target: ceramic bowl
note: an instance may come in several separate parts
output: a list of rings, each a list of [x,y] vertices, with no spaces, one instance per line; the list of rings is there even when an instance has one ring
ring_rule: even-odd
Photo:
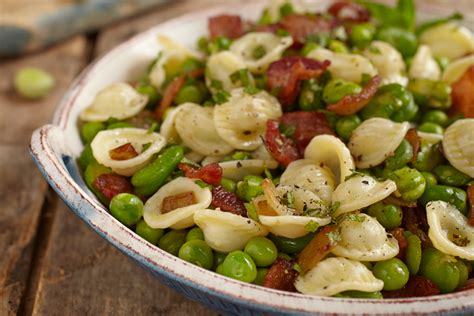
[[[207,21],[208,17],[228,12],[241,15],[248,19],[256,19],[265,3],[253,2],[252,4],[219,7],[182,16],[156,26],[136,36],[112,50],[85,69],[75,81],[57,107],[51,124],[36,130],[32,136],[30,151],[39,168],[48,182],[74,213],[78,215],[83,221],[109,242],[158,277],[162,282],[188,297],[217,310],[232,314],[306,314],[333,315],[337,313],[380,314],[424,313],[429,314],[446,312],[450,314],[474,314],[473,290],[445,295],[423,298],[371,300],[363,299],[344,299],[325,297],[319,297],[279,291],[237,281],[198,267],[169,254],[142,239],[111,216],[86,186],[80,174],[76,161],[83,147],[77,127],[78,115],[92,100],[99,90],[115,81],[124,81],[136,78],[144,71],[146,66],[156,55],[160,48],[156,39],[158,34],[167,35],[187,46],[194,47],[197,38],[207,33]]]

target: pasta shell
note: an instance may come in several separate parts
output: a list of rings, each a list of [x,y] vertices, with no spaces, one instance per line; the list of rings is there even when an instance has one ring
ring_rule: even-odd
[[[250,160],[239,160],[223,162],[219,163],[223,171],[223,177],[229,179],[237,181],[243,180],[244,177],[248,175],[258,175],[263,173],[267,169],[274,169],[278,167],[278,163],[276,161],[272,160],[248,159]]]
[[[237,71],[246,68],[246,64],[241,57],[229,51],[223,51],[210,56],[206,65],[205,80],[207,86],[211,92],[215,93],[218,89],[214,86],[213,81],[221,82],[222,86],[222,89],[229,92],[234,89],[240,87],[240,82],[233,83],[231,79],[231,75]]]
[[[404,86],[408,83],[408,79],[404,76],[405,70],[405,64],[401,55],[395,48],[386,42],[378,41],[373,41],[368,48],[366,48],[363,54],[375,67],[382,79],[382,84],[397,83]]]
[[[82,111],[79,118],[84,121],[97,121],[102,122],[112,118],[120,120],[132,117],[141,111],[146,105],[148,101],[148,97],[137,92],[133,87],[126,83],[114,83],[98,92],[93,101],[92,104]]]
[[[296,279],[295,286],[298,291],[304,294],[326,296],[331,296],[349,290],[354,290],[368,292],[381,291],[384,285],[384,282],[376,278],[368,268],[360,262],[338,257],[331,257],[320,262],[313,268],[305,274],[300,276]]]
[[[322,218],[306,216],[289,215],[277,216],[273,216],[259,215],[259,219],[261,224],[265,226],[269,231],[275,235],[284,237],[289,238],[298,238],[306,235],[310,232],[306,227],[310,222],[314,222],[321,226],[327,225],[331,222],[331,218],[329,217]]]
[[[251,219],[230,213],[217,210],[206,209],[202,210],[199,210],[194,213],[194,221],[203,231],[206,243],[214,250],[225,253],[244,248],[245,245],[251,238],[259,236],[264,236],[268,233],[266,228]]]
[[[399,251],[399,246],[397,240],[392,236],[386,233],[385,228],[374,218],[366,214],[361,213],[356,215],[355,219],[347,216],[338,226],[341,239],[332,251],[332,253],[338,256],[360,261],[377,261],[386,260],[395,257]]]
[[[328,167],[320,165],[308,159],[293,161],[293,162],[289,164],[283,173],[280,178],[280,184],[285,185],[294,185],[317,194],[323,201],[329,204],[331,201],[332,193],[334,190],[336,185],[336,181],[333,173]]]
[[[229,153],[234,149],[218,136],[213,119],[214,108],[210,107],[205,107],[192,103],[185,103],[179,107],[181,107],[175,118],[175,128],[183,143],[194,151],[204,156],[219,155],[224,155]]]
[[[165,140],[159,133],[148,133],[146,129],[132,128],[117,128],[119,129],[106,130],[100,131],[95,137],[91,143],[92,152],[94,157],[99,163],[111,168],[115,173],[126,176],[130,176],[148,164],[154,154],[158,153],[166,144]],[[125,160],[115,160],[111,159],[109,151],[130,142],[139,155],[133,158]],[[143,150],[145,144],[151,144],[146,150]]]
[[[374,178],[366,175],[355,175],[337,186],[332,197],[334,203],[339,203],[339,207],[335,211],[333,215],[334,218],[342,214],[362,209],[384,199],[397,190],[395,182],[388,180],[381,182],[376,181]]]
[[[270,154],[266,148],[266,146],[262,145],[252,152],[251,155],[254,159],[267,160],[274,160],[273,156]]]
[[[440,67],[436,61],[433,57],[429,46],[425,45],[420,45],[413,59],[409,70],[409,74],[410,78],[419,79],[426,79],[436,81],[440,79],[441,73]]]
[[[182,69],[183,64],[185,60],[191,57],[201,60],[201,56],[196,52],[192,51],[178,43],[174,41],[169,37],[160,35],[158,39],[159,44],[163,47],[161,54],[149,74],[149,79],[152,85],[153,85],[160,91],[162,91],[163,85],[166,79],[166,74],[178,74]]]
[[[474,65],[474,55],[468,55],[470,56],[463,57],[456,60],[449,64],[444,71],[442,78],[443,81],[450,85],[458,81],[469,68]]]
[[[318,135],[312,139],[308,146],[305,148],[304,158],[312,161],[318,165],[328,166],[329,168],[335,176],[339,183],[343,182],[346,177],[353,173],[355,166],[350,151],[342,141],[336,137],[331,135]]]
[[[336,53],[324,48],[316,48],[306,56],[320,61],[328,60],[332,61],[328,69],[333,78],[341,79],[357,83],[361,82],[364,75],[369,75],[372,77],[378,74],[377,70],[368,59],[361,55],[342,53]]]
[[[269,64],[281,58],[284,51],[293,44],[292,36],[283,37],[267,32],[250,32],[234,41],[230,47],[231,52],[241,57],[245,61],[246,66],[251,72],[259,74],[263,73],[267,69]],[[256,49],[261,49],[263,48],[265,52],[262,57],[256,58],[252,55]]]
[[[410,126],[409,122],[400,123],[396,123],[390,120],[382,118],[372,118],[365,121],[354,130],[348,144],[350,151],[355,158],[355,163],[358,168],[370,168],[379,165],[387,158],[393,155],[393,154],[404,138]]]
[[[465,173],[474,179],[474,119],[462,119],[457,121],[447,128],[444,134],[443,144],[444,154],[453,167]]]
[[[443,201],[431,201],[426,206],[427,218],[429,226],[429,230],[428,235],[433,244],[433,246],[444,253],[462,258],[468,260],[474,260],[474,227],[470,226],[466,217],[461,214],[457,208],[450,204]]]
[[[194,213],[198,210],[206,209],[211,204],[212,198],[211,191],[207,188],[202,188],[196,184],[193,180],[185,177],[178,177],[160,188],[155,194],[148,199],[144,206],[144,212],[143,216],[145,221],[150,227],[163,229],[167,228],[180,229],[190,227],[194,225]],[[197,203],[187,206],[178,208],[166,213],[162,213],[162,206],[163,200],[167,197],[186,192],[193,192]]]
[[[175,119],[177,114],[180,110],[186,103],[185,104],[177,106],[178,107],[171,108],[167,111],[165,113],[163,121],[160,127],[160,134],[165,138],[168,143],[178,143],[180,140],[179,136],[176,130],[175,123]]]
[[[474,38],[472,32],[467,28],[454,23],[445,23],[429,28],[420,35],[419,40],[421,44],[425,44],[429,46],[435,57],[445,57],[451,60],[456,59],[474,52]]]
[[[215,107],[214,114],[214,122],[218,135],[234,148],[242,150],[252,150],[256,149],[262,145],[261,136],[265,133],[266,127],[266,122],[270,119],[279,118],[282,114],[282,109],[277,99],[265,91],[262,91],[254,95],[245,94],[243,89],[232,90],[231,96],[228,101]]]

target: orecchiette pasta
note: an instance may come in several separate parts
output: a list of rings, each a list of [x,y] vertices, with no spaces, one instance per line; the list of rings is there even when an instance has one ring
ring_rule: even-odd
[[[311,160],[317,164],[322,164],[329,167],[335,176],[339,183],[343,182],[346,177],[350,175],[355,168],[351,153],[344,143],[336,137],[331,135],[319,135],[314,137],[305,149],[304,158],[310,160]]]
[[[324,202],[329,203],[331,202],[332,193],[334,190],[336,185],[336,181],[333,173],[327,166],[321,166],[312,160],[306,159],[301,159],[293,162],[289,164],[283,173],[280,178],[280,184],[285,185],[296,185],[312,192],[319,196]]]
[[[338,257],[331,257],[320,262],[313,268],[305,274],[298,277],[295,283],[296,289],[303,294],[327,296],[331,296],[349,290],[354,290],[368,292],[381,291],[384,285],[383,281],[377,279],[367,267],[360,262]]]
[[[362,213],[351,216],[346,216],[342,222],[338,225],[341,239],[332,251],[335,255],[359,261],[377,261],[386,260],[396,256],[399,251],[399,246],[397,240],[392,236],[387,234],[384,227],[374,218],[368,215]]]
[[[132,128],[117,128],[119,129],[106,130],[99,132],[93,140],[91,144],[92,152],[95,159],[100,163],[112,169],[115,173],[126,176],[130,176],[143,167],[149,162],[153,155],[157,153],[165,146],[166,142],[164,138],[159,133],[148,133],[146,129]],[[128,143],[130,143],[138,154],[136,157],[125,160],[115,160],[111,158],[110,151]],[[148,148],[144,149],[145,144],[150,144]]]
[[[457,25],[456,23],[444,23],[430,28],[422,33],[419,38],[420,43],[428,45],[431,49],[435,57],[446,57],[453,60],[474,52],[474,40],[472,32],[464,26]]]
[[[459,257],[468,260],[474,260],[474,228],[470,226],[466,217],[461,214],[457,208],[450,204],[443,201],[432,201],[427,204],[426,209],[429,227],[429,236],[435,248],[447,254]]]
[[[194,221],[203,231],[206,243],[213,249],[217,251],[226,253],[243,248],[250,239],[257,236],[265,236],[268,232],[263,226],[251,219],[230,213],[217,210],[204,209],[206,210],[199,210],[194,213]],[[229,237],[229,232],[233,233]]]
[[[248,33],[232,43],[230,51],[239,56],[243,59],[248,69],[254,73],[261,73],[265,71],[269,64],[279,59],[284,51],[293,44],[292,36],[283,37],[267,32],[253,32]],[[256,55],[256,50],[259,54]]]
[[[339,206],[334,212],[333,216],[335,217],[348,212],[356,211],[382,200],[398,189],[394,181],[388,180],[381,182],[376,181],[374,178],[364,175],[356,175],[338,185],[333,193],[333,203],[338,202]]]
[[[405,76],[405,64],[401,55],[395,48],[386,42],[379,41],[375,41],[367,48],[366,48],[363,54],[376,68],[382,79],[382,84],[397,83],[404,86],[408,83],[408,79]]]
[[[468,69],[469,67],[474,66],[474,54],[464,57],[460,58],[454,61],[447,66],[443,73],[442,80],[448,84],[452,84],[459,80],[462,76]]]
[[[359,168],[368,168],[376,166],[383,162],[387,158],[393,154],[404,138],[410,126],[409,122],[400,123],[396,123],[390,120],[382,118],[372,118],[365,121],[354,130],[348,144],[350,151],[355,158],[355,165]],[[379,143],[383,138],[383,144]]]
[[[186,228],[194,225],[194,214],[196,211],[206,209],[211,204],[212,196],[211,191],[207,188],[202,188],[196,184],[193,180],[183,177],[179,177],[166,184],[162,187],[152,196],[148,199],[144,206],[144,212],[143,216],[145,221],[150,227],[163,229],[167,228],[180,229]],[[167,197],[171,197],[191,191],[196,202],[193,204],[175,209],[164,213],[163,210],[163,202]]]
[[[442,144],[443,144],[444,152],[446,157],[455,168],[467,174],[471,177],[474,177],[474,119],[462,119],[457,121],[448,127],[445,132]]]
[[[176,130],[175,123],[176,114],[180,111],[181,108],[186,106],[186,104],[184,104],[173,108],[171,108],[165,113],[163,121],[160,127],[160,134],[165,138],[167,142],[172,143],[177,143],[181,140]]]
[[[90,121],[97,121],[101,122],[113,118],[120,120],[132,117],[140,112],[146,105],[148,101],[148,97],[138,93],[133,87],[126,83],[114,83],[98,92],[92,104],[81,112],[80,116],[81,120]]]
[[[240,83],[236,82],[232,82],[231,75],[237,71],[246,68],[246,65],[244,61],[240,56],[233,53],[229,51],[223,51],[210,56],[207,61],[206,70],[206,84],[210,91],[215,92],[220,89],[222,89],[229,92],[234,89],[240,87]],[[223,87],[216,87],[214,82],[218,82]],[[249,78],[252,80],[254,78]]]
[[[288,238],[296,238],[301,237],[307,235],[309,232],[307,226],[313,222],[318,226],[328,225],[331,221],[330,217],[320,218],[316,217],[292,215],[272,216],[260,215],[259,217],[260,223],[266,227],[270,232],[277,236],[282,236]]]
[[[252,150],[256,149],[262,145],[261,137],[265,132],[267,120],[280,117],[282,113],[281,106],[276,98],[264,91],[262,91],[254,95],[250,95],[244,92],[242,88],[231,91],[231,96],[228,101],[215,107],[214,114],[214,122],[217,132],[222,139],[234,148],[244,150]]]
[[[216,155],[224,155],[231,152],[234,149],[224,141],[217,133],[214,123],[213,115],[214,113],[214,108],[210,107],[203,107],[199,105],[191,103],[187,103],[180,106],[180,110],[176,113],[175,122],[176,130],[185,145],[196,152],[205,156]]]
[[[439,65],[433,57],[429,46],[425,45],[420,45],[412,61],[409,71],[409,78],[420,79],[439,80],[441,75],[441,71]]]
[[[162,87],[166,79],[167,75],[172,75],[181,71],[184,61],[190,57],[198,59],[201,58],[199,54],[185,47],[166,36],[159,36],[158,39],[159,43],[163,46],[161,53],[156,62],[150,71],[149,76],[150,82],[160,91],[162,91]]]
[[[374,76],[378,74],[377,70],[368,59],[363,56],[359,55],[343,53],[336,53],[324,48],[316,48],[306,56],[320,61],[330,60],[331,64],[328,68],[333,78],[341,79],[358,83],[362,82],[363,75],[367,75]]]

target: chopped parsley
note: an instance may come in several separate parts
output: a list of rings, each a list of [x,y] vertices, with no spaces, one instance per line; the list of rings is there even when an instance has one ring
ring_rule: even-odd
[[[316,232],[320,225],[315,221],[314,220],[310,220],[304,227],[307,231],[312,232]]]
[[[342,239],[339,232],[337,231],[332,231],[326,234],[330,242],[331,246],[335,246],[338,242],[342,240]]]
[[[215,103],[220,104],[227,102],[229,97],[230,97],[230,93],[226,92],[228,91],[220,90],[222,91],[218,91],[214,94],[213,94],[212,98]]]

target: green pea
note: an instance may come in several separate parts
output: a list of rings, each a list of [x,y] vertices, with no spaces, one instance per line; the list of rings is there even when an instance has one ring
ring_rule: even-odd
[[[418,130],[422,132],[438,134],[443,134],[444,130],[441,126],[435,123],[429,122],[425,122],[418,126]]]
[[[193,85],[187,85],[180,89],[174,100],[175,103],[179,105],[180,104],[188,102],[196,103],[198,104],[202,103],[203,99],[203,95],[201,91],[197,86]]]
[[[184,149],[180,146],[171,146],[164,150],[154,161],[137,172],[131,177],[131,182],[142,195],[149,196],[158,190],[175,169],[182,159],[184,155]]]
[[[434,169],[438,164],[442,163],[444,159],[441,153],[437,144],[433,144],[427,143],[422,141],[419,152],[418,152],[416,160],[412,164],[413,167],[420,171],[430,171]]]
[[[142,220],[137,223],[136,227],[135,232],[144,239],[153,244],[156,245],[161,237],[162,237],[164,233],[164,229],[156,229],[151,227],[143,220]]]
[[[344,116],[340,118],[336,121],[336,132],[344,141],[348,141],[350,138],[353,131],[354,130],[361,124],[361,122],[360,118],[356,115],[352,115],[348,116]]]
[[[209,50],[210,53],[213,54],[219,52],[219,51],[228,50],[232,42],[231,40],[223,36],[219,36],[211,42],[210,42],[208,46]]]
[[[333,79],[324,87],[323,92],[323,99],[327,104],[331,104],[336,103],[340,100],[346,95],[357,94],[362,91],[362,87],[357,84],[347,81],[340,79]]]
[[[385,160],[385,167],[389,170],[394,170],[399,169],[403,167],[409,163],[412,160],[413,156],[413,148],[409,142],[405,139],[402,140],[402,141],[395,151],[393,156],[390,157]]]
[[[417,38],[415,34],[402,28],[390,26],[391,27],[382,27],[376,35],[376,39],[387,42],[397,49],[405,58],[415,55],[417,50],[418,44]]]
[[[217,267],[222,264],[225,259],[227,255],[228,254],[217,252],[215,252],[214,255],[214,267]]]
[[[400,260],[396,258],[392,258],[384,261],[380,261],[376,263],[373,269],[373,273],[375,277],[383,281],[384,285],[383,289],[387,291],[399,290],[405,286],[409,279],[409,271],[406,265]]]
[[[188,231],[188,232],[186,236],[186,241],[195,240],[204,240],[204,234],[202,230],[199,227],[195,227]]]
[[[357,24],[352,27],[349,39],[352,45],[357,47],[360,48],[364,48],[371,43],[374,38],[376,30],[374,25],[370,23],[360,23],[362,24]]]
[[[107,130],[109,130],[121,128],[131,128],[136,127],[132,124],[127,122],[118,121],[120,122],[114,122],[107,125]]]
[[[230,192],[235,193],[237,185],[237,183],[233,180],[232,179],[222,178],[220,184],[226,191]]]
[[[246,253],[242,251],[238,250],[232,252],[227,255],[223,263],[222,271],[225,276],[249,283],[253,282],[257,276],[257,268],[254,262],[250,256]]]
[[[467,266],[463,261],[458,259],[456,266],[458,267],[460,274],[458,288],[462,287],[467,281],[469,277],[469,271]]]
[[[109,207],[111,214],[122,223],[127,226],[133,225],[139,222],[143,214],[143,203],[141,199],[134,195],[129,193],[121,193],[114,196],[111,201]]]
[[[277,247],[279,251],[290,254],[295,254],[301,252],[308,243],[313,239],[314,235],[313,233],[310,233],[302,237],[291,239],[293,238],[288,238],[271,234],[268,237],[274,242]]]
[[[145,83],[140,83],[136,88],[137,92],[148,97],[148,101],[147,106],[154,107],[157,105],[160,98],[158,91],[153,85]]]
[[[368,215],[376,218],[379,223],[387,229],[393,229],[400,226],[402,223],[403,212],[400,206],[392,204],[384,204],[383,202],[379,202],[372,205],[367,209]]]
[[[258,196],[263,194],[263,190],[262,185],[263,178],[259,176],[249,175],[244,177],[243,181],[241,186],[237,188],[237,193],[239,197],[248,202],[249,202],[254,198]]]
[[[194,239],[195,240],[190,240],[183,244],[179,250],[179,255],[178,253],[179,258],[196,265],[205,269],[212,269],[214,261],[212,249],[202,240]]]
[[[271,265],[276,259],[278,255],[278,251],[276,246],[270,239],[263,237],[255,237],[248,241],[245,247],[244,251],[251,256],[255,263],[259,267],[263,267]]]
[[[21,69],[15,73],[14,81],[14,85],[15,89],[22,97],[30,99],[38,99],[47,96],[54,87],[55,83],[53,76],[46,72],[40,69],[31,67]]]
[[[395,182],[397,186],[397,190],[400,194],[402,199],[406,201],[415,201],[422,196],[425,190],[426,186],[426,181],[422,175],[418,170],[407,167],[405,167],[389,173],[388,177]]]
[[[203,63],[199,60],[195,58],[190,57],[186,59],[185,60],[182,65],[182,71],[183,73],[187,73],[195,70],[203,68]]]
[[[163,235],[159,241],[158,243],[158,247],[167,252],[173,255],[178,256],[180,248],[185,244],[186,240],[186,231],[184,230],[171,230]]]
[[[221,275],[224,275],[223,270],[223,265],[222,263],[220,264],[216,267],[215,272]]]
[[[251,154],[249,152],[241,151],[236,151],[236,152],[232,154],[231,158],[233,159],[231,160],[242,160],[251,159]]]
[[[390,117],[393,121],[398,122],[412,121],[416,118],[419,111],[419,108],[414,101],[412,97],[410,97],[410,101],[405,105],[403,106]]]
[[[429,172],[421,172],[426,181],[426,186],[432,186],[437,184],[437,180],[434,174]]]
[[[450,165],[439,165],[433,169],[433,173],[434,173],[439,183],[450,186],[454,186],[459,187],[466,185],[471,181],[471,177],[458,170]]]
[[[299,108],[303,111],[312,111],[318,109],[322,109],[324,106],[322,101],[322,97],[323,89],[319,83],[315,79],[304,81],[301,92],[299,98],[298,105],[299,103]]]
[[[302,48],[301,53],[302,56],[306,56],[312,51],[320,47],[321,46],[314,42],[309,42]]]
[[[251,283],[258,285],[263,285],[266,276],[269,270],[269,268],[258,268],[257,271],[257,276],[253,282]]]
[[[444,127],[448,125],[449,119],[448,115],[444,112],[440,110],[432,110],[425,113],[422,118],[422,123],[430,122],[433,123],[437,124],[442,127]]]
[[[412,276],[418,273],[420,266],[422,254],[421,241],[419,237],[414,234],[410,233],[405,236],[408,243],[406,250],[405,261],[409,270]]]
[[[209,42],[207,38],[205,37],[200,37],[197,42],[197,45],[198,49],[206,54],[210,53],[209,52],[208,48]]]
[[[355,291],[346,291],[339,294],[343,295],[341,297],[353,298],[370,299],[383,299],[383,297],[382,293],[378,291],[374,292],[367,292],[357,291],[353,290]]]
[[[457,288],[460,278],[460,272],[454,257],[447,255],[436,249],[432,248],[428,248],[423,251],[421,261],[419,274],[426,277],[436,284],[442,293],[448,293]]]
[[[449,186],[441,185],[433,185],[428,187],[418,201],[423,204],[421,205],[426,205],[430,201],[434,201],[439,200],[444,201],[453,205],[462,213],[467,216],[467,195],[465,191],[459,188]]]
[[[85,122],[81,128],[81,136],[84,142],[86,143],[90,143],[98,133],[106,128],[104,124],[101,122]]]
[[[82,170],[85,170],[89,164],[96,161],[93,155],[92,149],[90,143],[89,143],[85,145],[78,159],[78,161],[79,165]]]
[[[338,40],[331,40],[328,47],[331,51],[338,53],[348,53],[349,50],[348,49],[346,45],[342,42]]]
[[[416,103],[423,107],[439,109],[448,109],[451,105],[451,87],[447,84],[441,81],[435,81],[424,79],[415,79],[410,81],[407,87],[413,94]]]
[[[95,161],[89,163],[84,172],[84,177],[86,184],[88,187],[97,197],[102,203],[108,205],[109,201],[95,186],[94,183],[97,177],[98,177],[103,174],[107,174],[112,173],[111,169],[102,165]]]

